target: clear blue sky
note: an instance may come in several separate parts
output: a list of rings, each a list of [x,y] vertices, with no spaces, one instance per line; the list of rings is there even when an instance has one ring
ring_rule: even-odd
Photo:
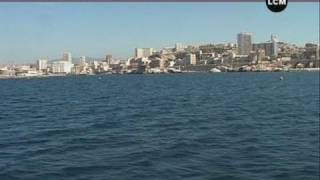
[[[72,52],[74,58],[82,55],[99,58],[110,52],[115,57],[126,58],[133,55],[134,47],[151,47],[158,48],[172,46],[177,42],[185,44],[193,44],[227,42],[236,42],[236,34],[243,31],[253,33],[253,42],[263,42],[269,40],[271,33],[277,34],[280,40],[302,45],[306,42],[319,42],[319,3],[290,3],[285,11],[280,13],[272,13],[266,7],[264,3],[146,3],[0,3],[0,64],[34,62],[37,58],[47,57],[51,59],[60,58],[65,50]]]

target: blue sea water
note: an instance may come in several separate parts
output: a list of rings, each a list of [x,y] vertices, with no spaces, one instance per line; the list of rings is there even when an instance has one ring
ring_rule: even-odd
[[[301,73],[244,73],[137,75],[78,76],[31,79],[0,80],[0,180],[31,179],[29,180],[86,179],[99,180],[154,179],[161,180],[174,179],[271,180],[319,180],[319,73]],[[285,77],[281,82],[280,76]]]

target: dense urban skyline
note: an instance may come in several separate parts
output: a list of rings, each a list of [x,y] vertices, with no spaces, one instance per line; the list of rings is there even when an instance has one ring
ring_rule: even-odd
[[[236,34],[241,31],[253,33],[253,42],[264,42],[270,39],[270,34],[276,34],[280,40],[294,43],[300,45],[309,42],[319,43],[319,29],[318,25],[319,15],[319,7],[314,3],[291,3],[283,13],[272,13],[268,11],[263,3],[256,3],[252,4],[246,3],[239,4],[213,3],[130,3],[88,3],[84,4],[78,3],[39,3],[25,4],[1,3],[0,8],[0,22],[3,26],[0,30],[0,64],[11,63],[28,63],[40,58],[56,59],[61,57],[61,52],[66,51],[72,52],[74,57],[86,56],[93,57],[102,57],[109,53],[119,58],[126,58],[134,55],[134,47],[152,47],[156,49],[168,46],[173,46],[177,41],[186,44],[198,44],[228,42],[236,42]]]

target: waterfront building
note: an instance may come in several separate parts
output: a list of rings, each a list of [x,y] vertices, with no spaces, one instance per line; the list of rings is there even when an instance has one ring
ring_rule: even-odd
[[[161,66],[160,62],[161,64],[161,59],[159,58],[152,58],[150,62],[147,64],[147,68],[151,68],[149,69],[155,68],[159,68]]]
[[[80,59],[80,64],[79,62],[80,66],[85,66],[86,64],[86,57],[85,56],[81,56]]]
[[[18,72],[26,72],[32,69],[30,66],[31,65],[21,65],[19,66],[18,66],[14,69]]]
[[[272,50],[272,56],[277,57],[278,55],[278,40],[276,36],[275,35],[271,35]]]
[[[252,49],[252,43],[251,34],[247,33],[239,33],[237,36],[238,54],[241,55],[249,55]]]
[[[265,55],[270,57],[273,56],[273,43],[267,42],[265,43],[259,43],[253,44],[253,51],[258,51],[260,49],[265,51]]]
[[[271,38],[271,40],[267,42],[261,43],[256,43],[252,45],[252,49],[255,51],[259,50],[260,49],[264,50],[265,51],[265,55],[271,57],[277,57],[278,55],[278,41],[274,35],[272,35]]]
[[[242,67],[240,66],[248,65],[252,63],[252,61],[257,59],[257,57],[253,57],[251,53],[248,55],[236,55],[232,60],[232,67],[237,68]]]
[[[145,71],[146,65],[145,67],[143,60],[142,62],[142,58],[134,58],[129,60],[129,64],[128,69],[132,72],[139,73],[143,73]]]
[[[109,66],[112,62],[112,55],[111,54],[107,54],[105,60]]]
[[[48,66],[47,61],[46,59],[38,59],[37,62],[37,69],[40,71],[46,71]]]
[[[0,70],[0,77],[3,76],[15,76],[16,72],[16,71],[7,67],[1,67]]]
[[[166,61],[165,60],[165,59],[161,58],[160,61],[159,66],[160,64],[160,70],[162,70],[162,72],[165,68]]]
[[[186,57],[186,62],[187,64],[196,65],[197,63],[196,55],[194,54],[187,54]]]
[[[306,42],[304,49],[305,51],[303,53],[305,58],[312,61],[312,62],[315,67],[319,67],[320,63],[319,54],[319,44],[307,43]]]
[[[66,74],[71,73],[72,67],[73,69],[73,64],[67,61],[56,61],[52,63],[52,73],[54,73],[61,74],[59,73]]]
[[[97,70],[99,66],[99,62],[95,60],[91,63],[91,66],[93,70]]]
[[[259,51],[258,49],[256,53],[257,55],[257,61],[258,63],[264,61],[266,59],[265,55],[266,57],[265,52],[265,50],[261,49],[259,49]]]
[[[305,46],[305,51],[304,53],[306,58],[309,59],[319,59],[319,45],[317,44],[310,43],[306,43]]]
[[[72,56],[70,52],[64,52],[63,55],[63,59],[64,61],[68,61],[68,62],[72,63]]]
[[[135,57],[138,58],[142,58],[151,56],[153,53],[153,48],[136,48],[135,51]]]
[[[80,65],[74,65],[71,70],[72,75],[73,74],[77,74],[76,75],[80,74],[82,70],[82,66]]]

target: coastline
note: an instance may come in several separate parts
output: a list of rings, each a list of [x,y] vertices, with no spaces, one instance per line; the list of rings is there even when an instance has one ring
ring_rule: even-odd
[[[283,70],[263,71],[230,71],[220,72],[200,71],[183,71],[179,73],[114,73],[94,74],[85,74],[87,75],[80,74],[82,75],[76,74],[51,74],[47,75],[29,76],[19,76],[13,75],[15,76],[5,75],[0,75],[0,80],[15,79],[35,79],[42,78],[61,77],[80,76],[92,76],[111,75],[138,75],[136,74],[143,75],[148,75],[171,74],[183,74],[202,73],[214,74],[227,73],[272,73],[279,72],[283,73],[298,72],[296,73],[303,72],[320,72],[320,68],[299,68],[301,69],[294,68],[296,69],[291,68],[293,69]]]

